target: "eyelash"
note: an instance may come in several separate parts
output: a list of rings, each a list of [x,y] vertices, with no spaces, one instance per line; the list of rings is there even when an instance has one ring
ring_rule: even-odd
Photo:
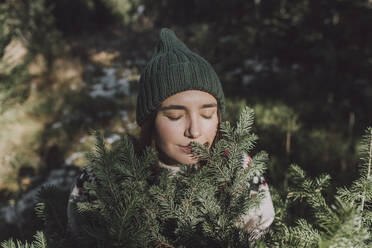
[[[210,119],[214,116],[212,115],[208,116],[201,116],[206,119]]]
[[[170,118],[171,121],[175,121],[180,119],[182,117],[175,117],[167,116],[169,120]]]
[[[170,119],[172,121],[174,121],[178,120],[183,116],[177,117],[175,117],[167,116],[169,120]],[[213,114],[209,116],[201,116],[206,119],[211,119],[213,116]]]

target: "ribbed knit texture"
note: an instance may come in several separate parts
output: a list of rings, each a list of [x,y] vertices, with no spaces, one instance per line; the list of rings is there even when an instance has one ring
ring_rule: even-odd
[[[223,90],[219,79],[216,73],[210,64],[200,56],[189,50],[185,44],[179,40],[173,31],[164,27],[160,33],[160,38],[152,58],[148,63],[141,75],[139,93],[137,100],[136,117],[138,125],[142,126],[145,121],[161,104],[165,99],[177,93],[188,90],[199,90],[210,93],[216,98],[222,115],[225,107]]]

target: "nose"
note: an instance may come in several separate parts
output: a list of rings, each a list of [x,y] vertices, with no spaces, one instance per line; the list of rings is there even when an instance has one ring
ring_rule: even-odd
[[[190,116],[189,120],[185,129],[185,136],[192,139],[195,139],[201,136],[201,129],[198,117],[194,116]]]

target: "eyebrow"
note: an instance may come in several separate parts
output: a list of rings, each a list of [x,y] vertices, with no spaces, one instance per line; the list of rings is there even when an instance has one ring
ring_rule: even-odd
[[[186,107],[182,105],[167,105],[169,106],[164,106],[159,108],[159,111],[174,110],[186,110]],[[206,104],[202,105],[202,109],[206,108],[210,108],[217,107],[217,104],[213,103],[211,104]]]

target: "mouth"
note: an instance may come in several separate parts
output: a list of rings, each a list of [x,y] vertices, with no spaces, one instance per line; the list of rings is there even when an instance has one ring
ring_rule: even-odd
[[[188,154],[192,154],[192,147],[190,144],[186,146],[179,145],[179,146],[181,149],[183,151]],[[209,142],[206,142],[202,145],[205,147],[209,147]]]
[[[187,154],[191,154],[192,152],[192,148],[189,144],[188,146],[180,146],[181,150]]]

